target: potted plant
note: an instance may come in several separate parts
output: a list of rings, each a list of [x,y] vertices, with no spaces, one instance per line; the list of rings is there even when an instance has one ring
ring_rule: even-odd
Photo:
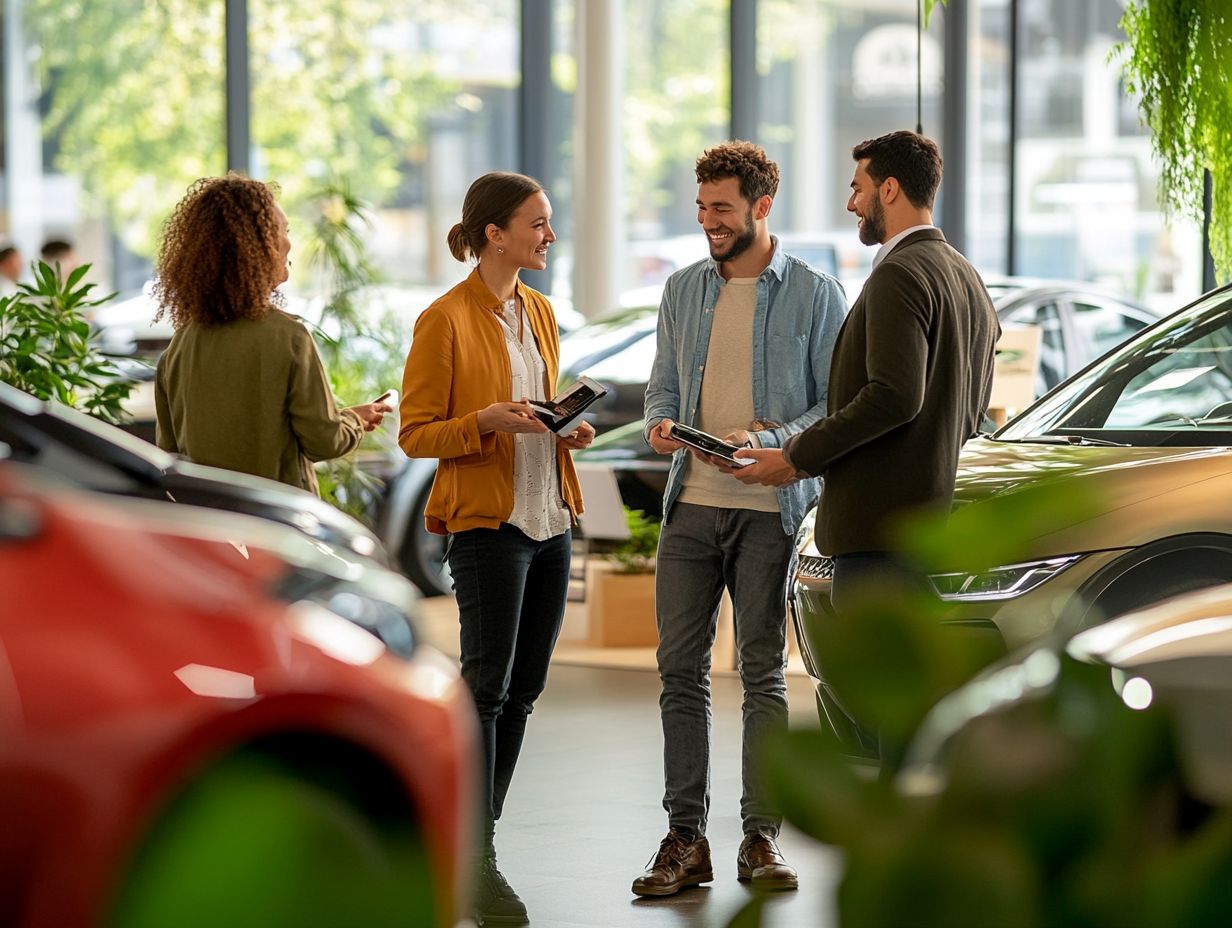
[[[591,643],[605,647],[648,647],[657,645],[657,629],[655,619],[655,557],[658,543],[660,523],[646,516],[644,512],[625,506],[625,516],[630,536],[604,557],[590,560],[587,566],[587,609]]]

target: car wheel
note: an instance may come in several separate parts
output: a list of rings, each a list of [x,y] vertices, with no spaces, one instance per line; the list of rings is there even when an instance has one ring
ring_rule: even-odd
[[[1169,541],[1166,545],[1149,546],[1131,554],[1126,563],[1114,562],[1109,569],[1116,572],[1110,582],[1097,575],[1092,586],[1099,590],[1082,624],[1088,626],[1152,605],[1182,594],[1232,581],[1232,551],[1225,536],[1192,536],[1187,544],[1179,545]]]
[[[447,536],[429,533],[425,527],[424,514],[431,488],[430,481],[416,497],[398,555],[401,569],[426,597],[450,594],[453,590],[451,573],[445,558]]]
[[[242,752],[217,764],[173,800],[133,858],[107,925],[111,928],[202,928],[225,925],[229,928],[265,928],[276,925],[321,928],[343,925],[375,928],[436,923],[430,871],[425,849],[409,823],[378,822],[344,791],[305,778],[276,758],[257,752]]]

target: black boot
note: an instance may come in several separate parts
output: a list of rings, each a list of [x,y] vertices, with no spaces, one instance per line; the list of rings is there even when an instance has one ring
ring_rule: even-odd
[[[530,925],[525,905],[498,869],[494,851],[490,847],[480,858],[476,882],[476,916],[481,926],[523,926]]]

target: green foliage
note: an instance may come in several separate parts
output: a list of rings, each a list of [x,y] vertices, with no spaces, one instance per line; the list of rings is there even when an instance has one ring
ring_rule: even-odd
[[[829,731],[799,730],[784,734],[766,753],[768,786],[787,819],[806,834],[843,850],[846,869],[837,895],[842,928],[977,928],[1110,928],[1216,924],[1232,902],[1232,810],[1222,810],[1195,824],[1192,800],[1187,800],[1171,722],[1159,707],[1130,712],[1109,683],[1109,669],[1075,662],[1050,642],[971,679],[993,656],[959,629],[941,624],[942,608],[933,600],[883,586],[868,590],[845,615],[819,622],[812,635],[822,673],[853,717],[880,736],[885,757],[879,779],[860,772]],[[906,528],[906,547],[919,563],[975,570],[1023,556],[1030,541],[1095,505],[1059,483],[956,511],[949,520],[920,521]],[[913,744],[912,763],[905,763],[902,745]]]
[[[336,397],[346,405],[368,402],[401,381],[402,362],[411,336],[410,326],[394,307],[382,304],[378,273],[368,259],[363,233],[372,226],[370,205],[354,193],[345,179],[333,179],[315,191],[305,209],[312,223],[305,249],[323,306],[319,327],[313,329]],[[322,497],[347,513],[368,522],[384,487],[382,481],[360,461],[378,462],[395,452],[394,435],[387,426],[368,434],[355,454],[317,465],[319,487]]]
[[[127,418],[122,407],[135,383],[123,378],[112,361],[98,351],[85,314],[113,297],[90,298],[94,283],[81,284],[91,265],[81,265],[64,280],[59,268],[40,262],[32,265],[35,283],[21,285],[18,294],[0,299],[0,380],[41,399],[53,399],[115,424]]]
[[[624,510],[630,537],[615,547],[610,556],[619,564],[619,573],[647,573],[655,571],[655,563],[660,531],[660,522],[646,516],[643,511],[632,509],[626,506]]]
[[[1124,56],[1123,69],[1128,92],[1136,96],[1143,121],[1152,131],[1152,145],[1161,166],[1160,189],[1166,208],[1200,221],[1203,216],[1204,176],[1209,169],[1214,182],[1209,246],[1221,275],[1232,275],[1232,96],[1227,91],[1232,82],[1232,60],[1226,52],[1232,45],[1232,20],[1226,0],[1130,0],[1120,24],[1128,37],[1112,54]]]
[[[692,166],[701,152],[727,136],[728,128],[729,70],[726,63],[728,21],[726,0],[682,0],[669,4],[653,0],[640,0],[623,5],[629,47],[639,51],[627,57],[625,75],[627,90],[622,120],[629,184],[626,198],[632,222],[657,220],[657,210],[688,189],[687,203],[691,203],[696,192]]]
[[[948,0],[919,0],[922,4],[923,16],[923,26],[927,30],[933,11],[939,2],[943,6],[947,4]]]
[[[56,170],[78,178],[96,213],[110,217],[128,247],[142,256],[153,254],[164,217],[194,179],[226,171],[224,104],[224,4],[185,0],[155,2],[93,3],[29,0],[24,9],[25,23],[40,52],[37,64],[46,93],[43,131],[55,142]],[[400,189],[405,162],[421,154],[427,116],[448,105],[463,88],[434,55],[389,40],[399,26],[428,28],[441,19],[481,23],[502,15],[480,0],[422,0],[407,9],[401,22],[391,18],[391,5],[370,0],[325,0],[307,5],[273,1],[249,4],[254,145],[260,147],[260,174],[280,182],[289,211],[306,202],[328,169],[354,179],[358,195],[384,203]]]

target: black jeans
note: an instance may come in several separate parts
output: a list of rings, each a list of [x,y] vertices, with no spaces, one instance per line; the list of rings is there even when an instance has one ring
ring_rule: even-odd
[[[895,553],[884,551],[869,551],[835,556],[831,589],[831,602],[836,613],[840,616],[856,602],[871,594],[884,596],[888,593],[913,593],[931,596],[935,594],[926,576],[913,566],[905,562]]]
[[[484,765],[480,781],[480,795],[489,840],[504,803],[523,740],[526,721],[546,682],[550,658],[562,624],[567,592],[571,551],[570,531],[538,543],[508,523],[496,529],[475,529],[453,534],[448,555],[460,614],[461,673],[471,692],[478,712],[484,749]]]

